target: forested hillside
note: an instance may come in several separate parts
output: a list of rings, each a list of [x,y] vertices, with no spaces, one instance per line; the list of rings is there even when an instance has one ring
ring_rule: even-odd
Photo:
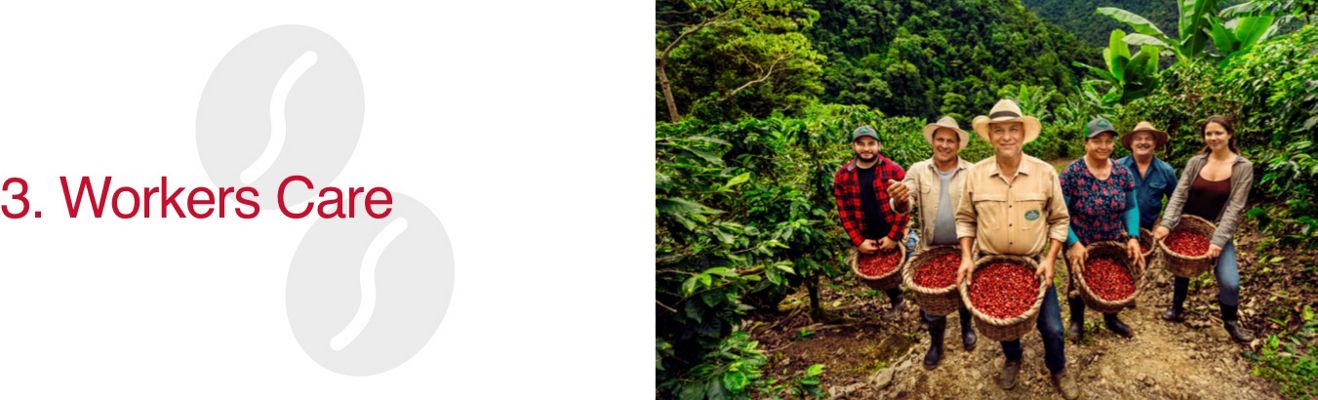
[[[1075,85],[1083,71],[1072,66],[1069,61],[1095,62],[1099,57],[1071,34],[1042,20],[1018,5],[1010,2],[963,0],[924,2],[880,2],[853,0],[819,0],[809,3],[821,16],[808,32],[817,49],[829,58],[823,69],[824,92],[820,99],[827,103],[866,105],[890,115],[903,115],[931,119],[941,115],[952,115],[960,119],[972,117],[996,100],[998,93],[983,88],[1000,88],[1008,91],[1025,84],[1062,95],[1075,94]],[[1060,104],[1061,96],[1049,100],[1051,105]]]
[[[1108,36],[1112,30],[1122,28],[1121,24],[1113,20],[1105,18],[1096,18],[1094,12],[1099,7],[1116,7],[1141,15],[1159,27],[1173,27],[1177,25],[1178,16],[1176,0],[1147,1],[1133,0],[1022,0],[1023,4],[1042,18],[1065,29],[1094,47],[1105,47],[1108,42]],[[1173,37],[1177,36],[1177,31],[1166,32]]]

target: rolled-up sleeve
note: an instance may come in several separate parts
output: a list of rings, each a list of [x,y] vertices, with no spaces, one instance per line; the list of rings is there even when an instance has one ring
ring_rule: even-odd
[[[1184,204],[1188,196],[1189,190],[1194,178],[1198,173],[1203,164],[1199,161],[1202,156],[1198,156],[1187,161],[1186,167],[1182,172],[1181,176],[1163,212],[1163,218],[1160,225],[1169,229],[1175,229],[1179,223],[1183,209]]]
[[[907,187],[909,195],[906,210],[899,210],[896,206],[896,202],[889,198],[890,205],[893,210],[900,214],[908,214],[916,208],[916,204],[920,204],[921,198],[920,199],[921,188],[917,170],[922,165],[919,163],[913,165],[908,172],[907,170],[904,178],[900,183]],[[911,226],[914,229],[914,220]]]
[[[977,231],[976,220],[977,214],[973,204],[973,196],[976,186],[976,173],[971,172],[967,174],[964,188],[955,216],[956,233],[958,238],[971,237],[977,237]]]
[[[1056,175],[1052,175],[1052,179],[1050,195],[1048,201],[1049,213],[1047,221],[1049,225],[1049,238],[1064,243],[1067,239],[1070,220],[1068,212],[1059,180]]]

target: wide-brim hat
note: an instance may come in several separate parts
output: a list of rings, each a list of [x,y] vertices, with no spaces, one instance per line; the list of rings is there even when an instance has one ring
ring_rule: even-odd
[[[972,122],[972,128],[982,138],[991,143],[988,132],[988,127],[990,123],[1020,122],[1024,124],[1025,134],[1021,144],[1027,143],[1037,138],[1041,130],[1041,123],[1035,117],[1023,115],[1016,103],[1008,99],[1002,99],[992,108],[988,116],[981,115],[974,118]]]
[[[960,128],[955,119],[949,116],[943,116],[938,121],[926,125],[923,130],[924,139],[932,146],[933,144],[933,135],[938,129],[945,128],[957,132],[961,147],[968,146],[968,133]]]
[[[1131,149],[1135,133],[1144,132],[1152,133],[1158,149],[1164,148],[1167,143],[1169,138],[1167,133],[1157,129],[1148,121],[1141,121],[1130,131],[1121,136],[1121,141],[1123,146],[1129,150]]]

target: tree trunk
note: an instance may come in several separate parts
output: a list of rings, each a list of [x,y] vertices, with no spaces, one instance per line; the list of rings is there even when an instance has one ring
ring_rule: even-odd
[[[824,311],[820,302],[819,296],[818,281],[819,281],[817,272],[811,271],[805,281],[808,292],[808,296],[810,301],[811,315],[816,318],[820,318],[824,316]]]
[[[664,96],[671,122],[676,122],[680,119],[674,97],[672,95],[670,82],[665,72],[666,54],[663,57],[657,58],[657,74],[662,92]]]

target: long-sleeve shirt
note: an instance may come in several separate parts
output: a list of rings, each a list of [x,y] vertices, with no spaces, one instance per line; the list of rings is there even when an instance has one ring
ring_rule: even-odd
[[[841,222],[853,245],[858,246],[867,239],[879,239],[879,237],[865,237],[865,218],[861,198],[861,191],[856,163],[854,159],[841,166],[835,174],[833,187]],[[900,242],[908,219],[906,215],[893,212],[886,188],[889,180],[902,181],[905,177],[905,171],[894,162],[881,155],[877,155],[878,160],[874,167],[875,171],[875,178],[872,185],[884,219],[889,226],[883,237]]]

